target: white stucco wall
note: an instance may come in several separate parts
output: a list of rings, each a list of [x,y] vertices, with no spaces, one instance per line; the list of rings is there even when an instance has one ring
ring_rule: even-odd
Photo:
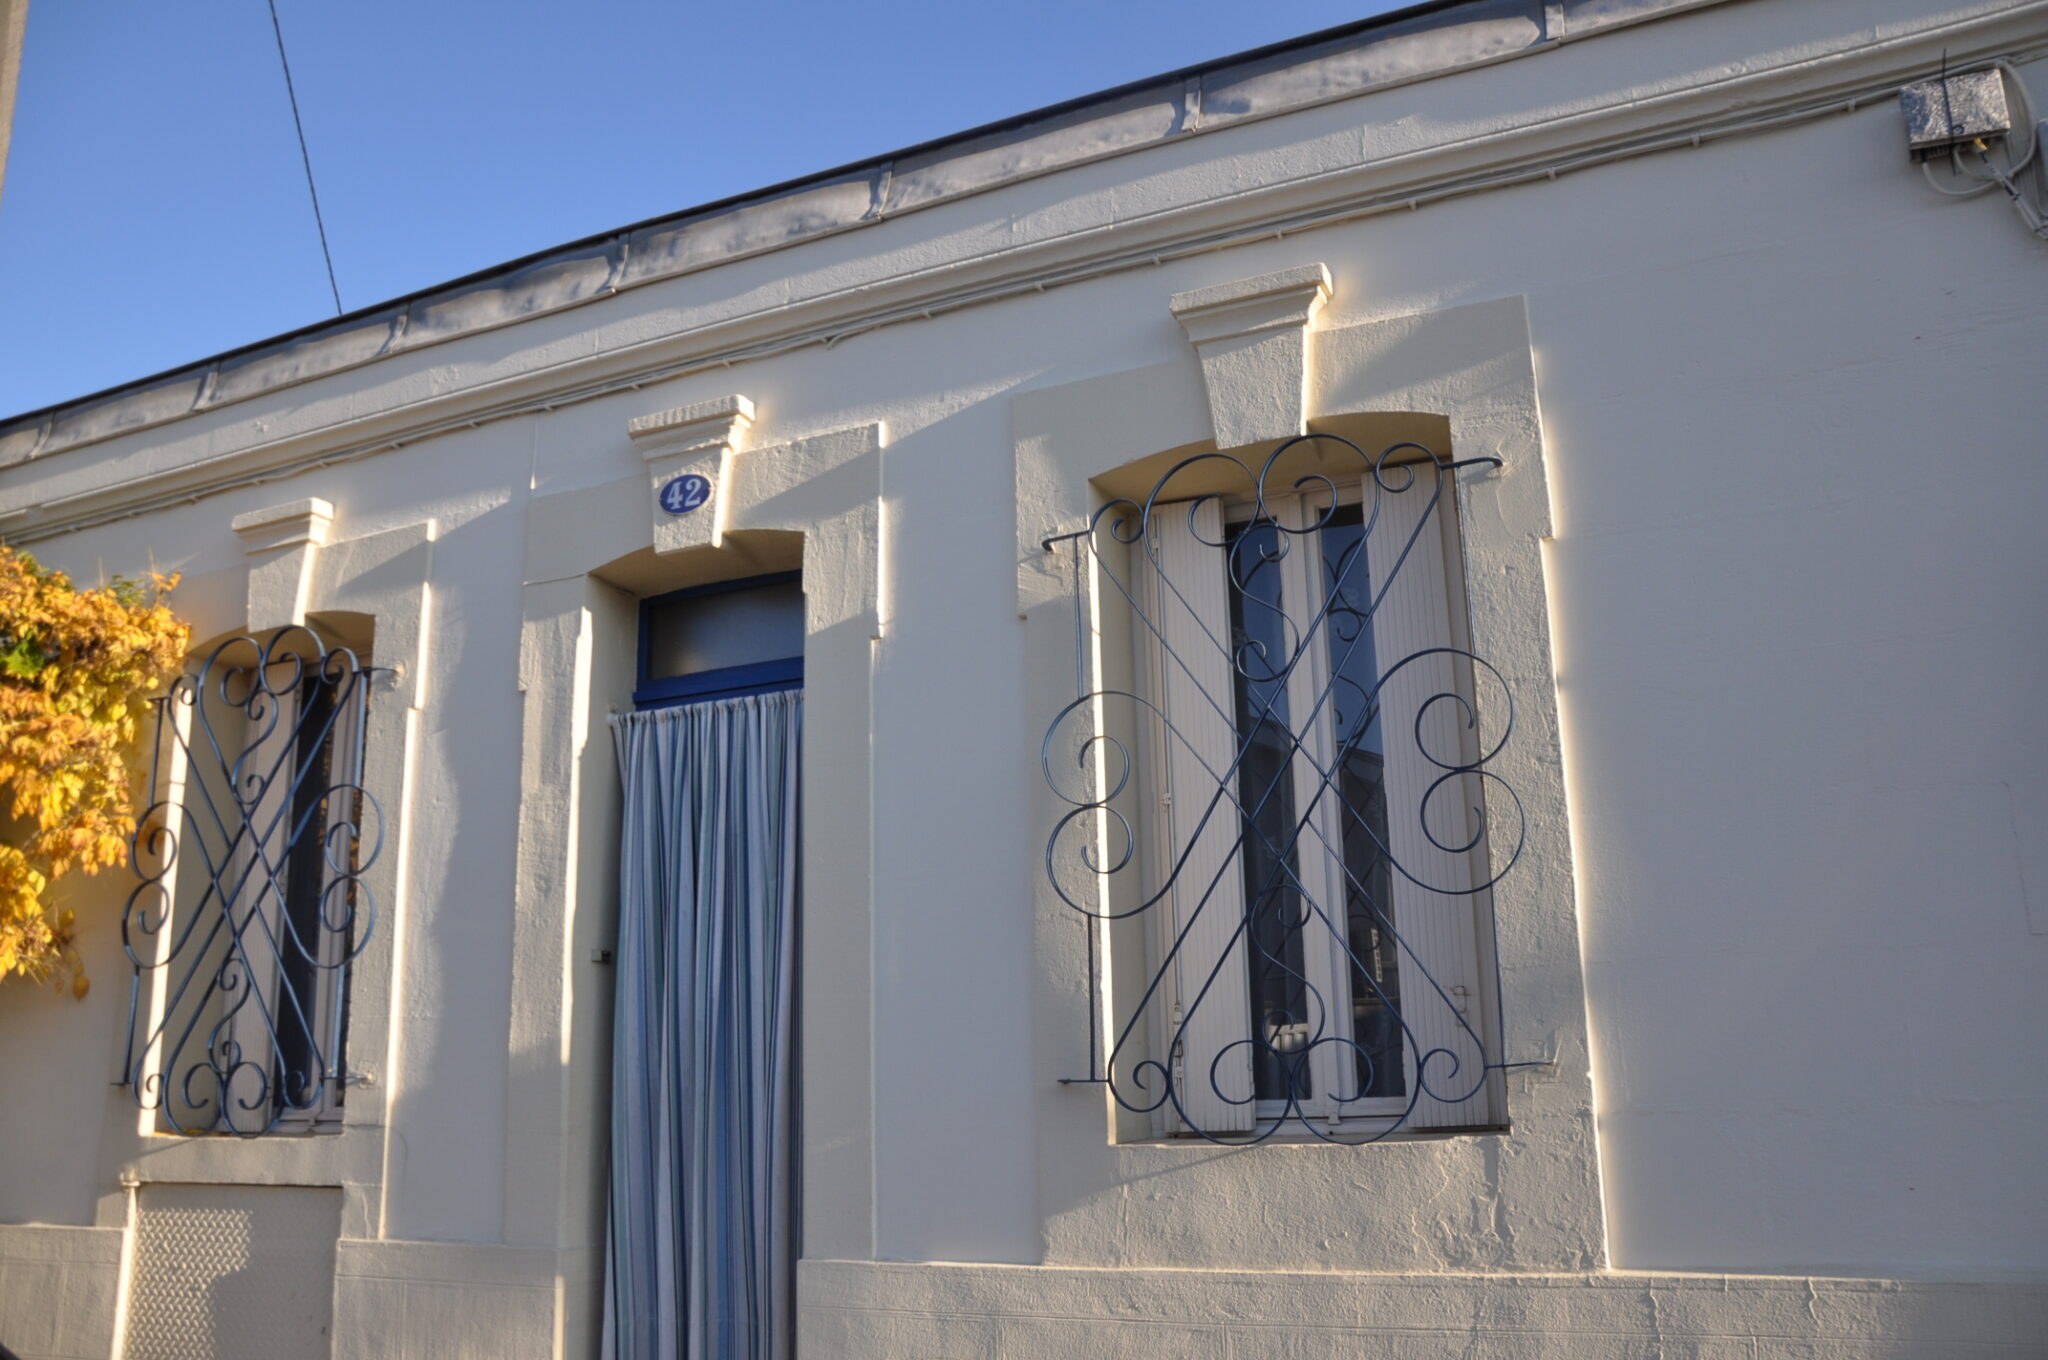
[[[507,419],[32,543],[40,558],[81,575],[179,568],[193,608],[231,616],[244,575],[233,515],[313,494],[335,503],[338,540],[434,520],[431,609],[400,936],[388,1131],[368,1226],[342,1232],[336,1354],[430,1354],[449,1328],[522,1330],[499,1354],[580,1353],[581,1325],[559,1321],[556,1275],[587,1288],[593,1237],[575,1199],[601,1172],[586,1143],[529,1125],[533,1089],[578,1090],[605,1048],[586,949],[552,973],[515,963],[540,870],[530,865],[537,705],[560,702],[579,626],[614,668],[628,610],[585,576],[644,544],[645,463],[625,433],[630,418],[740,391],[757,405],[755,448],[880,423],[881,639],[872,644],[868,772],[832,790],[865,806],[870,868],[829,890],[853,906],[817,928],[854,932],[839,1003],[866,1017],[867,1033],[806,1033],[806,1055],[863,1156],[814,1162],[804,1323],[820,1354],[1078,1347],[1054,1316],[1116,1317],[1229,1347],[1282,1322],[1229,1302],[1228,1271],[1274,1270],[1302,1308],[1364,1309],[1299,1353],[1351,1353],[1396,1313],[1326,1300],[1336,1271],[1385,1271],[1458,1337],[1506,1323],[1613,1338],[1772,1336],[1863,1355],[1917,1336],[2021,1353],[2041,1335],[2048,1189],[2038,1148],[2048,1089],[2036,1042],[2048,1011],[2048,731],[2040,723],[2048,487],[2033,396],[2048,254],[2000,200],[1942,201],[1906,162],[1897,108],[1883,98],[1849,111],[1148,265]],[[1048,392],[1145,373],[1162,449],[1205,428],[1199,366],[1165,303],[1172,293],[1314,262],[1333,276],[1319,334],[1522,300],[1551,536],[1541,546],[1569,833],[1582,1015],[1523,1019],[1587,1033],[1591,1057],[1562,1078],[1590,1086],[1600,1202],[1578,1235],[1570,1176],[1468,1180],[1461,1157],[1541,1160],[1555,1149],[1487,1143],[1252,1151],[1172,1165],[1077,1204],[1043,1159],[1093,1094],[1050,1082],[1048,998],[1061,995],[1033,913],[1042,842],[1030,791],[1043,726],[1017,603],[1017,410]],[[343,447],[351,421],[386,438],[404,405],[525,382],[540,370],[807,296],[1016,249],[1187,203],[1213,214],[1231,192],[1590,107],[1790,66],[1977,12],[1887,0],[1872,5],[1722,5],[1517,62],[1327,106],[1035,180],[0,471],[0,512],[284,437]],[[0,990],[0,1089],[37,1095],[0,1102],[1,1340],[56,1273],[105,1306],[127,1211],[100,1144],[126,989],[111,912],[81,909],[96,990],[83,1006],[13,986]],[[1372,1196],[1323,1196],[1276,1223],[1273,1186],[1432,1176],[1426,1215],[1377,1217]],[[1916,1279],[1913,1289],[1829,1285],[1794,1319],[1789,1283],[1642,1281],[1598,1270]],[[530,1016],[568,981],[572,1070]],[[601,917],[601,867],[586,866],[563,912]],[[2009,30],[2048,48],[2048,21],[2019,5]],[[611,672],[587,681],[586,718],[618,697]],[[1391,349],[1387,390],[1457,376],[1406,372]],[[1561,1096],[1518,1081],[1509,1112]],[[522,1198],[540,1166],[564,1198]],[[38,1353],[105,1354],[93,1336]],[[1222,1271],[1194,1290],[1174,1267]],[[806,985],[841,986],[814,960]],[[602,751],[584,769],[601,801]]]
[[[1695,174],[1587,176],[1594,219],[1646,200],[1700,232],[1686,264],[1637,266],[1617,249],[1572,286],[1532,301],[1558,470],[1559,537],[1552,551],[1591,1005],[1599,1047],[1604,1162],[1615,1260],[1644,1268],[1710,1265],[1924,1273],[2040,1268],[2044,1190],[2033,1137],[2048,1109],[2030,1041],[2048,1019],[2048,937],[2041,934],[2038,774],[2048,743],[2030,698],[2043,674],[2040,510],[2048,504],[2038,414],[2024,396],[2048,291],[2042,246],[1992,214],[1959,221],[1893,179],[1884,112],[1701,154]],[[1697,185],[1741,173],[1772,208],[1740,213]],[[1621,333],[1657,339],[1634,348],[1599,341]]]

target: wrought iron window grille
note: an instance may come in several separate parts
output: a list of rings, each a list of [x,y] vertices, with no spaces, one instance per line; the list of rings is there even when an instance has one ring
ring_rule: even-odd
[[[1041,747],[1042,772],[1062,808],[1046,843],[1045,874],[1087,931],[1090,1074],[1065,1083],[1105,1085],[1122,1109],[1153,1118],[1155,1130],[1240,1145],[1292,1133],[1343,1144],[1375,1141],[1405,1128],[1499,1127],[1499,1057],[1499,981],[1492,963],[1490,891],[1520,858],[1527,828],[1521,802],[1492,765],[1513,733],[1513,700],[1502,674],[1465,644],[1457,567],[1430,566],[1458,471],[1497,459],[1450,460],[1417,443],[1396,443],[1376,456],[1334,433],[1288,439],[1256,466],[1228,453],[1199,453],[1173,465],[1144,498],[1105,502],[1083,530],[1043,542],[1071,562],[1076,696],[1050,723]],[[1106,956],[1133,943],[1144,939],[1142,968]],[[1111,978],[1122,978],[1113,1008],[1103,1000]]]
[[[154,702],[156,739],[150,769],[151,801],[137,823],[129,857],[136,882],[122,914],[122,940],[133,967],[126,1048],[120,1081],[166,1133],[253,1136],[284,1129],[307,1131],[337,1122],[345,1088],[355,1079],[345,1060],[350,969],[372,935],[376,901],[365,875],[382,849],[382,813],[362,779],[370,685],[381,671],[302,626],[260,638],[241,634],[222,643]]]

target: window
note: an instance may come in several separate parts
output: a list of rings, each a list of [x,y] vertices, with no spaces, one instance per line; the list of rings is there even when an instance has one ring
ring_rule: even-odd
[[[1242,1140],[1284,1133],[1362,1142],[1402,1128],[1443,1130],[1500,1126],[1484,767],[1506,735],[1504,690],[1467,644],[1452,465],[1412,445],[1372,458],[1344,439],[1308,435],[1257,466],[1217,453],[1179,462],[1144,503],[1111,504],[1075,546],[1094,561],[1097,635],[1106,654],[1129,637],[1128,690],[1115,683],[1115,658],[1098,658],[1092,758],[1105,761],[1092,797],[1068,801],[1128,824],[1128,857],[1103,830],[1081,867],[1139,876],[1139,885],[1103,883],[1089,913],[1103,920],[1139,920],[1146,968],[1125,983],[1103,1077],[1126,1107],[1152,1113],[1155,1133]],[[1109,768],[1105,745],[1131,755],[1129,778]],[[1482,722],[1482,698],[1501,707],[1501,726]],[[1072,847],[1054,834],[1052,873]]]
[[[688,588],[643,601],[641,608],[638,681],[634,695],[635,707],[650,708],[801,687],[805,616],[800,572],[788,572]]]
[[[349,1074],[345,1059],[349,967],[367,940],[374,913],[362,875],[379,850],[375,806],[361,782],[370,672],[348,648],[329,648],[304,628],[263,639],[239,637],[222,644],[157,702],[159,745],[153,773],[154,801],[137,828],[135,863],[140,878],[124,913],[124,939],[135,966],[126,1079],[164,1132],[254,1134],[338,1127]]]

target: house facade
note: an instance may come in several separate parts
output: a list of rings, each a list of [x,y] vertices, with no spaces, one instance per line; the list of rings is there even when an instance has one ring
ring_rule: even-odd
[[[271,701],[327,732],[321,776],[348,796],[275,815],[349,850],[288,868],[258,833],[207,862],[229,930],[338,932],[301,1019],[183,1049],[218,1075],[222,1042],[320,1048],[318,1091],[296,1098],[172,1088],[181,1038],[235,1004],[217,963],[163,968],[200,880],[187,852],[158,918],[134,915],[162,860],[69,886],[95,988],[84,1000],[0,987],[0,1341],[24,1356],[588,1357],[620,1343],[621,998],[640,959],[619,923],[634,815],[616,718],[710,695],[802,685],[800,881],[791,967],[787,1342],[797,1355],[2024,1355],[2048,1353],[2048,1065],[2048,763],[2041,420],[2029,405],[2048,293],[2029,97],[2048,98],[2048,5],[2036,0],[1458,0],[1232,59],[539,256],[0,427],[0,538],[81,579],[175,569],[199,667],[224,642],[245,676],[294,667]],[[1901,89],[1988,71],[2011,130],[1915,164]],[[197,808],[208,788],[195,716],[159,739],[158,800]],[[308,656],[353,657],[347,697],[320,698]],[[265,751],[266,709],[243,698],[231,751]],[[277,906],[235,915],[254,879],[276,885]],[[1965,199],[1971,164],[2020,168]]]

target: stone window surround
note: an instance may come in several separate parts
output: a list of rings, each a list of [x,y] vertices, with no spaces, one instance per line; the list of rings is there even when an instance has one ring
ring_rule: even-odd
[[[353,637],[368,631],[379,670],[369,705],[363,780],[383,817],[384,850],[363,876],[379,907],[373,935],[352,966],[348,1067],[360,1077],[349,1089],[338,1130],[279,1132],[253,1138],[218,1135],[187,1136],[157,1132],[155,1111],[139,1110],[131,1087],[110,1085],[100,1140],[100,1184],[115,1188],[99,1198],[97,1226],[128,1227],[136,1186],[152,1182],[334,1186],[342,1190],[341,1234],[345,1239],[381,1236],[389,1105],[402,1052],[389,1023],[397,1008],[401,942],[405,931],[409,797],[418,718],[428,699],[425,664],[431,620],[430,583],[436,526],[432,519],[355,538],[335,537],[336,508],[317,497],[250,512],[231,521],[248,560],[245,591],[181,591],[179,605],[198,640],[190,654],[201,658],[226,637],[309,624]]]
[[[1452,457],[1499,456],[1500,471],[1467,470],[1456,483],[1474,648],[1504,672],[1516,695],[1516,734],[1496,766],[1524,801],[1529,843],[1514,872],[1495,888],[1506,1063],[1538,1063],[1508,1078],[1509,1135],[1419,1137],[1360,1149],[1298,1144],[1224,1152],[1198,1140],[1155,1140],[1095,1086],[1055,1084],[1088,1068],[1086,933],[1051,889],[1038,883],[1039,1084],[1064,1091],[1065,1113],[1041,1115],[1038,1148],[1041,1200],[1067,1208],[1044,1216],[1044,1263],[1248,1268],[1423,1269],[1586,1269],[1603,1265],[1605,1252],[1575,895],[1541,546],[1551,527],[1527,308],[1518,296],[1320,331],[1313,328],[1333,285],[1320,264],[1174,296],[1170,303],[1198,358],[1022,392],[1015,401],[1018,607],[1027,627],[1031,716],[1041,723],[1073,697],[1071,579],[1040,545],[1046,537],[1077,530],[1106,496],[1143,491],[1172,460],[1200,448],[1261,446],[1312,429],[1336,430],[1374,450],[1403,437],[1449,446]],[[1498,1197],[1501,1229],[1454,1232],[1428,1211],[1433,1186]],[[1266,1205],[1260,1223],[1289,1225],[1302,1239],[1247,1243],[1242,1214],[1193,1212],[1203,1201]],[[1129,1215],[1116,1188],[1144,1182],[1172,1187],[1143,1215]],[[1372,1206],[1369,1231],[1331,1234],[1333,1205]],[[1034,834],[1041,842],[1062,809],[1034,784]],[[1181,1214],[1174,1260],[1157,1257],[1160,1214]]]
[[[564,1052],[566,1064],[514,1064],[507,1101],[532,1115],[506,1128],[506,1242],[595,1246],[587,1292],[572,1283],[563,1296],[576,1335],[602,1276],[601,1230],[603,1183],[584,1169],[604,1166],[610,1033],[610,974],[591,963],[613,944],[618,791],[605,714],[631,710],[639,599],[684,587],[802,566],[805,592],[805,946],[800,963],[808,1061],[801,1085],[806,1256],[872,1257],[869,866],[873,648],[884,633],[883,493],[886,429],[873,423],[766,445],[755,437],[760,413],[738,393],[634,418],[624,432],[644,459],[645,472],[600,485],[537,496],[529,503],[520,670],[525,705],[513,971],[513,1051]],[[692,473],[712,483],[708,502],[682,515],[661,509],[661,486]]]

